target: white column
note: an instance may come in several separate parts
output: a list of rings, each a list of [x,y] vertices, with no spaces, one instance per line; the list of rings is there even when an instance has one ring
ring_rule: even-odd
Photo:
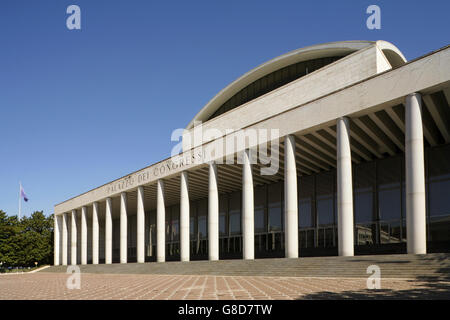
[[[252,168],[250,160],[250,152],[248,149],[243,152],[242,183],[242,202],[243,210],[242,215],[243,237],[243,259],[254,259],[254,192],[253,185]]]
[[[57,266],[60,264],[60,233],[59,224],[60,216],[56,215],[54,215],[54,265]]]
[[[121,201],[120,212],[120,262],[123,263],[127,263],[127,194],[124,192],[122,192],[120,197]]]
[[[181,261],[190,261],[190,225],[189,221],[190,217],[190,207],[188,187],[188,171],[181,172],[180,198],[180,245],[181,253],[180,255]]]
[[[98,264],[99,262],[99,232],[98,211],[98,203],[94,201],[93,205],[92,224],[92,264]]]
[[[144,198],[144,189],[141,185],[137,190],[137,247],[137,263],[145,263],[145,221]]]
[[[213,261],[219,259],[219,210],[217,178],[217,165],[213,162],[209,164],[209,180],[208,203],[208,246],[209,260]]]
[[[165,262],[165,210],[164,187],[164,183],[161,179],[157,181],[157,227],[156,233],[157,239],[157,262]]]
[[[112,202],[111,198],[107,198],[106,201],[105,225],[105,264],[111,264],[112,262]]]
[[[65,267],[68,263],[68,232],[67,217],[67,213],[63,213],[62,216],[62,265],[65,265]]]
[[[76,210],[72,210],[71,215],[71,265],[76,265],[77,263],[77,234],[76,215]]]
[[[83,265],[87,264],[87,208],[84,206],[81,211],[81,264]]]
[[[425,185],[424,153],[423,144],[422,109],[421,95],[418,93],[413,93],[406,97],[405,118],[405,153],[406,205],[407,244],[407,252],[411,254],[426,254],[426,218]]]
[[[337,197],[338,231],[338,252],[339,256],[354,256],[354,225],[353,220],[352,169],[351,158],[349,119],[344,117],[337,120]]]
[[[285,149],[284,147],[285,156],[284,189],[285,201],[285,256],[288,258],[298,258],[298,212],[297,189],[297,176],[295,150],[295,137],[291,135],[285,136]]]

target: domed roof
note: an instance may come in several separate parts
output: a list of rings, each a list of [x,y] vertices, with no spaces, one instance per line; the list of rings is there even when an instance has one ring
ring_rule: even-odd
[[[342,57],[371,46],[376,45],[384,54],[392,67],[397,67],[404,64],[406,60],[400,50],[392,44],[388,42],[380,40],[381,41],[343,41],[314,45],[292,51],[270,60],[249,71],[231,83],[223,89],[205,105],[189,123],[185,129],[191,129],[194,125],[194,121],[206,121],[229,99],[248,85],[277,70],[300,62],[323,58],[340,56]]]

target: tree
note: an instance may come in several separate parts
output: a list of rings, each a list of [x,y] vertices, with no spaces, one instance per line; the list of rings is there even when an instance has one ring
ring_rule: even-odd
[[[15,265],[16,261],[16,254],[17,246],[15,245],[13,240],[20,231],[19,220],[18,222],[17,216],[8,217],[4,211],[0,210],[0,261],[6,266]]]
[[[36,211],[29,217],[25,217],[19,222],[16,216],[8,217],[5,212],[0,210],[0,260],[6,266],[34,266],[35,261],[41,264],[50,264],[53,260],[52,254],[53,250],[53,215],[46,218],[42,211]]]

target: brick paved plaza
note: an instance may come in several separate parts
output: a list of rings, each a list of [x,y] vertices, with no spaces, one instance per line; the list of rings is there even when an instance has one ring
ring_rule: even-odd
[[[81,274],[81,288],[68,290],[66,284],[69,275],[62,273],[34,273],[34,274],[0,275],[1,299],[87,299],[190,299],[194,300],[225,299],[339,299],[347,298],[366,299],[420,298],[425,299],[450,299],[450,282],[421,281],[408,279],[381,279],[381,290],[366,290],[366,278],[311,278],[289,277],[233,276],[163,275],[109,274]]]

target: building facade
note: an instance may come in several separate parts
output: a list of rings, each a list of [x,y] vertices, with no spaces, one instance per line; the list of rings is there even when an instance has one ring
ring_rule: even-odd
[[[293,51],[271,60],[248,72],[218,93],[194,118],[183,131],[180,151],[169,158],[58,204],[55,208],[54,264],[120,263],[148,261],[242,259],[331,255],[351,256],[356,254],[449,252],[450,245],[450,46],[445,47],[409,62],[395,46],[385,41],[345,41],[317,45]]]

